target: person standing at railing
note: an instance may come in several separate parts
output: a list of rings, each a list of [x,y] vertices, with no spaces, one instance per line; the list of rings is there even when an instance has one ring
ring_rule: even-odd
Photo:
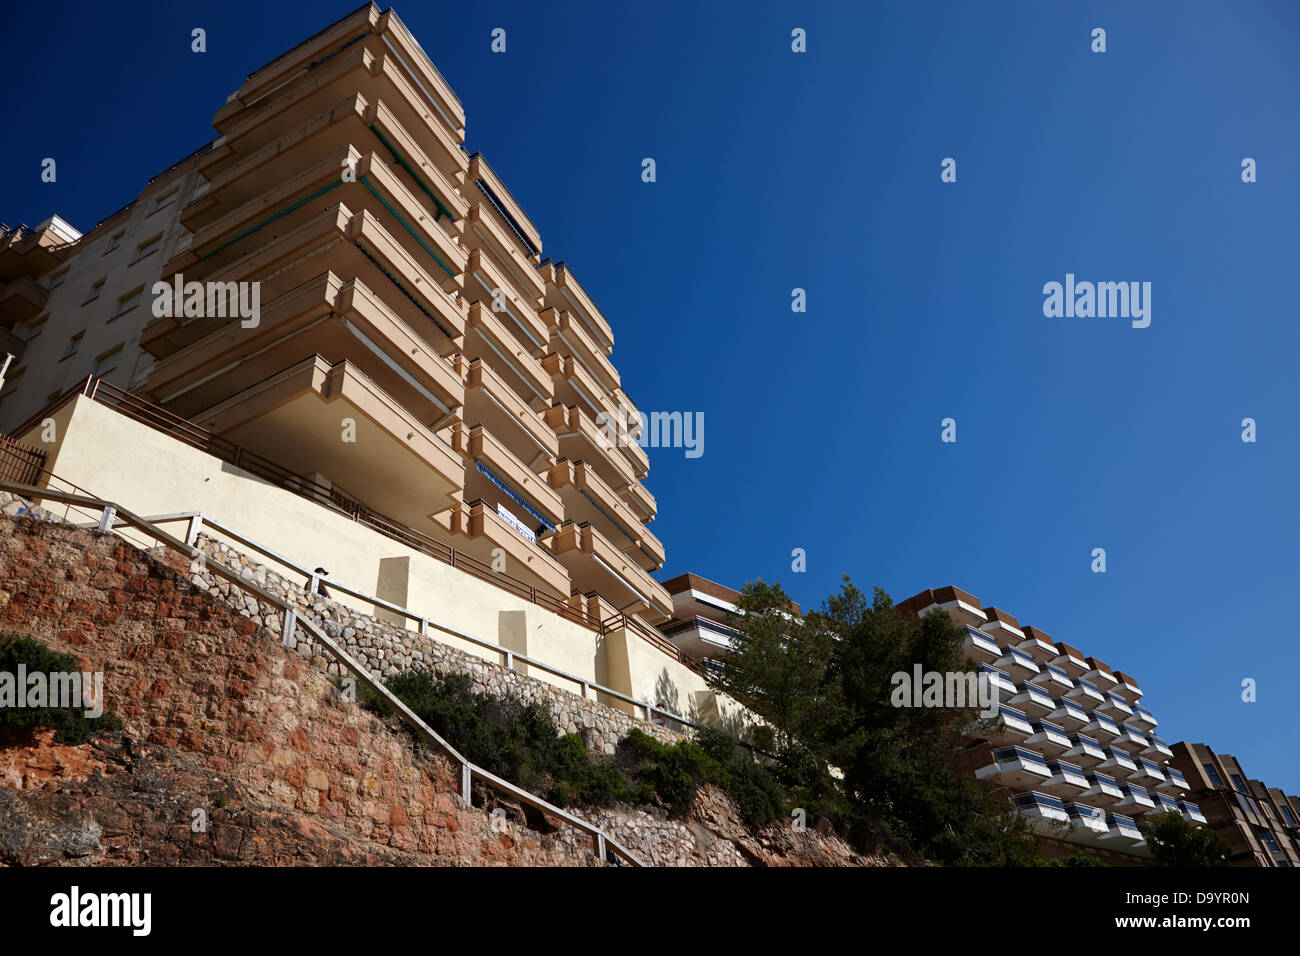
[[[317,594],[329,599],[330,595],[323,581],[318,579],[327,576],[329,572],[322,567],[316,567],[313,572],[318,575]]]

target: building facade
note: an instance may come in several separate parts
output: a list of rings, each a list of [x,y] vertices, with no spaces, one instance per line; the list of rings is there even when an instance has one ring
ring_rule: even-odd
[[[1181,770],[1192,788],[1192,793],[1211,827],[1221,836],[1230,848],[1230,864],[1239,866],[1300,867],[1300,799],[1256,780],[1249,779],[1236,758],[1228,754],[1218,754],[1204,744],[1180,742],[1173,746],[1172,765]]]
[[[658,506],[645,484],[650,462],[639,442],[640,417],[610,359],[615,341],[610,323],[567,263],[544,258],[541,233],[484,157],[467,149],[462,103],[396,14],[367,3],[248,75],[214,114],[215,139],[150,179],[135,200],[82,234],[56,217],[36,228],[6,228],[0,244],[0,347],[10,359],[0,403],[0,430],[11,453],[38,456],[43,476],[151,516],[201,510],[292,559],[385,600],[526,653],[543,654],[578,677],[644,698],[666,681],[690,710],[708,690],[689,660],[656,630],[674,611],[670,595],[652,575],[666,561],[664,546],[650,529]],[[629,634],[625,648],[606,639],[613,632]]]
[[[920,592],[897,605],[902,612],[918,617],[944,610],[963,631],[966,656],[997,691],[999,717],[971,729],[973,742],[964,761],[977,777],[991,782],[1030,823],[1047,858],[1083,849],[1112,862],[1139,864],[1151,856],[1138,825],[1149,813],[1175,812],[1197,825],[1208,822],[1200,806],[1190,798],[1191,786],[1181,770],[1173,764],[1174,750],[1156,733],[1157,717],[1140,702],[1144,695],[1136,679],[1032,626],[1022,626],[1015,617],[995,607],[985,607],[972,595],[952,586]]]

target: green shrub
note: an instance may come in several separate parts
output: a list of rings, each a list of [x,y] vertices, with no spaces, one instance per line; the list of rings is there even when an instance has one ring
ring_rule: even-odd
[[[0,705],[0,730],[24,730],[42,728],[53,728],[58,743],[75,745],[85,742],[91,734],[106,730],[121,730],[123,723],[112,711],[105,710],[99,717],[85,717],[85,706],[49,707],[34,708]],[[15,686],[19,664],[23,665],[27,673],[78,673],[81,669],[74,655],[57,653],[30,636],[0,635],[0,673],[11,675],[17,693],[24,693],[27,688]]]

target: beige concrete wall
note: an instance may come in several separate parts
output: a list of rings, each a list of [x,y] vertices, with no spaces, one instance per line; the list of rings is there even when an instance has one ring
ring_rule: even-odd
[[[409,609],[459,631],[500,645],[501,611],[521,611],[528,655],[591,682],[603,682],[604,674],[597,674],[598,635],[594,632],[278,487],[274,486],[83,396],[64,408],[57,447],[51,449],[57,475],[101,498],[112,500],[144,517],[199,510],[283,557],[310,570],[320,565],[331,571],[326,585],[341,602],[371,615],[375,605],[344,594],[336,587],[342,583],[379,596],[382,566],[386,579],[382,589],[390,592],[401,586],[391,579],[402,562],[383,559],[408,558],[410,576],[405,583]],[[440,633],[441,640],[491,661],[500,661],[501,654]],[[258,560],[291,577],[291,568],[260,556]],[[571,690],[573,683],[557,677],[552,682]],[[179,535],[184,527],[178,524],[168,528]],[[30,432],[25,440],[37,440],[37,432]]]

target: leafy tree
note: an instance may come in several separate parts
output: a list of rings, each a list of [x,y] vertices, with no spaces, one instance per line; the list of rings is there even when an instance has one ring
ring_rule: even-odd
[[[1148,814],[1139,826],[1151,850],[1154,866],[1169,867],[1210,867],[1227,866],[1230,848],[1216,832],[1209,828],[1193,826],[1179,813],[1169,811],[1157,814]]]

